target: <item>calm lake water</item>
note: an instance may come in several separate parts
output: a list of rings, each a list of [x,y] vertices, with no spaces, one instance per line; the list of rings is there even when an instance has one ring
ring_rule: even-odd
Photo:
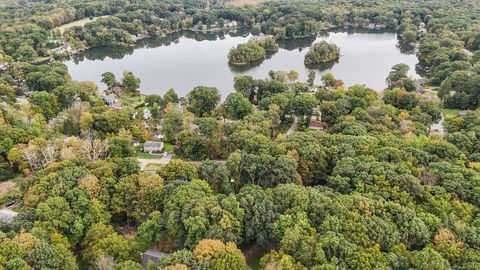
[[[240,31],[236,33],[222,34],[185,32],[173,34],[165,38],[151,38],[139,41],[134,48],[112,47],[91,49],[84,54],[65,61],[73,78],[80,81],[87,80],[96,82],[101,88],[106,87],[100,82],[102,73],[108,71],[113,72],[119,80],[125,70],[130,70],[141,79],[141,92],[147,94],[162,94],[173,87],[179,95],[184,96],[196,86],[202,85],[218,87],[224,97],[233,90],[233,77],[239,74],[248,74],[257,79],[267,78],[269,70],[282,71],[295,70],[299,72],[299,81],[306,81],[309,69],[303,64],[304,56],[313,42],[323,40],[333,43],[340,47],[342,57],[338,62],[314,67],[317,72],[316,82],[320,82],[321,73],[332,72],[335,77],[344,81],[345,85],[364,84],[380,91],[386,87],[385,79],[391,67],[399,62],[410,65],[410,75],[417,78],[415,67],[419,61],[413,52],[400,47],[395,33],[343,32],[334,32],[310,38],[282,41],[280,50],[263,61],[252,66],[239,68],[228,64],[227,55],[230,49],[238,44],[246,42],[252,37],[248,32]]]

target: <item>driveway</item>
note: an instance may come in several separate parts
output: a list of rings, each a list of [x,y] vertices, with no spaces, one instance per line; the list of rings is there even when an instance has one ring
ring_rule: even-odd
[[[298,121],[296,116],[294,116],[294,120],[291,126],[286,133],[286,135],[289,135],[296,131],[298,128]]]
[[[149,164],[153,164],[164,165],[168,164],[172,158],[172,154],[169,154],[165,157],[163,157],[159,159],[149,159],[137,158],[138,162],[139,160],[141,170],[144,170]]]

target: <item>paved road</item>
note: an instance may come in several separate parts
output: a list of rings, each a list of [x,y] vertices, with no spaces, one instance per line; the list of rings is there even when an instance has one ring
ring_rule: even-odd
[[[294,120],[291,126],[286,133],[286,135],[290,135],[291,134],[298,129],[298,124],[297,117],[294,117]]]
[[[165,157],[163,157],[160,159],[147,159],[137,158],[140,164],[141,170],[144,170],[149,164],[153,164],[164,165],[168,164],[172,158],[172,155],[170,154]]]

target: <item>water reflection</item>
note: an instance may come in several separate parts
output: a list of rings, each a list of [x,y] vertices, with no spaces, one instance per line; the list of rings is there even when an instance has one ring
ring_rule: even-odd
[[[310,37],[279,41],[280,49],[277,53],[268,55],[266,59],[244,66],[233,66],[228,64],[227,56],[230,48],[247,41],[252,37],[246,29],[233,32],[177,32],[165,37],[140,40],[134,47],[119,47],[95,48],[65,61],[74,79],[93,81],[103,87],[100,81],[102,72],[111,71],[120,79],[124,70],[131,70],[142,80],[141,91],[147,94],[162,93],[173,87],[182,97],[197,85],[215,86],[221,90],[224,97],[233,90],[233,77],[239,74],[250,75],[257,79],[267,78],[269,70],[282,71],[295,70],[299,72],[299,81],[306,81],[310,68],[317,72],[317,83],[324,72],[331,72],[348,86],[358,83],[365,84],[380,91],[386,86],[385,79],[391,67],[399,63],[406,63],[411,67],[410,75],[416,76],[415,67],[418,61],[413,51],[399,43],[395,33],[380,33],[376,31],[355,31],[339,29],[334,31],[321,33],[318,37]],[[342,56],[338,61],[305,67],[304,57],[312,43],[321,40],[331,42],[340,47]]]
[[[400,50],[401,53],[406,54],[412,55],[416,53],[416,47],[411,45],[411,44],[400,41],[399,41],[397,45],[397,46]]]
[[[320,63],[306,64],[305,65],[308,69],[317,70],[323,71],[331,69],[335,64],[339,63],[338,59],[337,61],[332,61],[324,63]]]
[[[244,65],[236,65],[229,63],[230,70],[234,72],[239,73],[247,71],[252,68],[259,66],[267,59],[269,59],[271,58],[273,54],[268,56],[267,55],[266,59],[262,59],[248,63]]]
[[[312,43],[318,38],[316,37],[304,37],[306,38],[291,39],[281,40],[278,42],[281,48],[291,51],[296,50],[301,51],[306,48],[309,48]]]

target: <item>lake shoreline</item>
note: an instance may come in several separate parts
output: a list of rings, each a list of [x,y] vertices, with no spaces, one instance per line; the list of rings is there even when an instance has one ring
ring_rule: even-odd
[[[62,59],[81,54],[91,49],[110,47],[130,47],[134,48],[140,42],[150,38],[167,38],[171,35],[183,32],[198,33],[223,33],[227,34],[233,31],[236,31],[242,29],[248,30],[247,32],[253,36],[258,36],[251,33],[251,28],[243,27],[226,28],[201,29],[182,29],[172,30],[167,33],[163,33],[159,35],[146,35],[139,37],[134,38],[133,43],[129,44],[123,43],[119,43],[108,46],[84,47],[79,49],[74,53],[66,57],[58,57],[61,61]],[[396,30],[388,29],[372,29],[364,27],[340,26],[330,26],[332,27],[323,28],[318,31],[315,35],[310,35],[290,37],[286,37],[277,39],[278,42],[293,40],[317,37],[322,34],[344,30],[345,32],[354,31],[367,31],[364,33],[393,33],[397,34]],[[276,53],[279,49],[275,50],[270,53]],[[52,56],[52,58],[56,58]]]
[[[411,68],[411,75],[418,79],[414,69],[418,61],[416,55],[404,53],[397,47],[398,41],[395,33],[368,33],[364,30],[346,32],[337,28],[334,32],[316,37],[279,42],[280,48],[276,53],[267,55],[259,61],[252,63],[233,63],[228,60],[227,56],[231,48],[247,42],[253,37],[247,30],[230,31],[229,34],[203,33],[188,31],[170,35],[165,38],[150,37],[138,42],[134,47],[115,47],[93,48],[82,54],[62,61],[68,66],[73,79],[78,81],[87,80],[94,81],[102,89],[101,74],[108,71],[120,77],[126,69],[132,72],[142,80],[141,90],[143,94],[163,93],[172,87],[182,95],[199,85],[217,87],[224,97],[232,92],[232,81],[236,75],[249,75],[256,79],[267,79],[269,71],[286,71],[295,70],[299,72],[298,82],[306,82],[309,70],[314,69],[317,75],[316,83],[320,83],[321,75],[330,71],[335,77],[344,81],[346,87],[359,83],[381,91],[386,87],[385,79],[391,67],[399,63],[407,63]],[[342,55],[340,60],[325,64],[305,66],[304,57],[312,43],[325,40],[341,45]]]

